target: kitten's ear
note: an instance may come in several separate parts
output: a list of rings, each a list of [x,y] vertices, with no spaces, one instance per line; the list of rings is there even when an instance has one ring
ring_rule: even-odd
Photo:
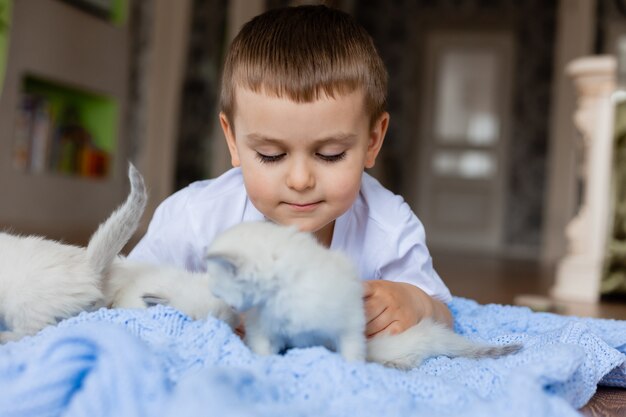
[[[218,267],[230,275],[236,276],[238,272],[238,265],[239,263],[236,257],[228,254],[220,253],[209,253],[205,258],[206,264],[212,264]]]
[[[152,307],[158,305],[169,305],[170,301],[169,299],[164,297],[152,294],[144,294],[142,297],[142,301],[143,301],[147,308]]]

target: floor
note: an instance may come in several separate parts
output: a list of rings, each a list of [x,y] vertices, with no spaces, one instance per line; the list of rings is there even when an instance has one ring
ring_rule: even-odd
[[[542,267],[538,262],[516,259],[503,259],[498,257],[454,252],[432,253],[435,268],[454,295],[473,299],[483,304],[492,303],[526,305],[539,311],[551,311],[561,314],[626,320],[626,301],[616,302],[605,301],[595,304],[556,302],[550,299],[548,293],[554,281],[553,269]],[[597,392],[587,405],[580,410],[584,416],[603,417],[626,417],[626,390],[613,388],[599,387]]]
[[[554,269],[547,268],[535,261],[520,259],[505,259],[487,255],[467,254],[456,252],[432,253],[435,268],[454,295],[473,299],[483,304],[490,303],[526,305],[536,310],[555,312],[561,314],[588,317],[610,318],[626,320],[626,301],[616,302],[605,301],[595,304],[590,303],[560,302],[549,299],[548,295],[554,281]]]

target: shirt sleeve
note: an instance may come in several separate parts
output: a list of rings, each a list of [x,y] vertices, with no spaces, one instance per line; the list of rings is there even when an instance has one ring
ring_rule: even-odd
[[[426,244],[425,230],[422,224],[404,201],[399,208],[397,228],[391,231],[391,244],[387,245],[387,261],[382,263],[379,270],[380,278],[392,281],[409,283],[418,287],[432,297],[446,303],[451,301],[451,295],[448,289],[433,267],[432,259]]]
[[[158,206],[144,236],[130,253],[128,258],[134,260],[153,264],[168,265],[198,272],[202,267],[202,263],[194,247],[195,231],[192,222],[193,217],[190,212],[188,201],[188,190],[184,189],[169,197]]]

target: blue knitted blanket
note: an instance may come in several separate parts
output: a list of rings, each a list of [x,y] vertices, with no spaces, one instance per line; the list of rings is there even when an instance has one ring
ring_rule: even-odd
[[[102,310],[82,314],[20,341],[0,346],[0,417],[47,416],[116,416],[306,416],[477,416],[496,415],[540,417],[577,416],[576,409],[584,405],[594,393],[598,384],[626,387],[626,321],[573,318],[534,312],[522,307],[491,305],[482,306],[468,299],[455,298],[450,305],[458,332],[476,340],[523,343],[525,348],[517,354],[499,359],[431,358],[416,369],[408,372],[385,368],[377,364],[347,363],[338,355],[320,347],[290,350],[282,356],[261,357],[251,353],[226,324],[215,319],[194,321],[172,308],[159,306],[145,310]]]

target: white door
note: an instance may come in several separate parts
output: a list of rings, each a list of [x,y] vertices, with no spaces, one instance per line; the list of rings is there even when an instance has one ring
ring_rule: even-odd
[[[506,177],[505,150],[510,128],[513,51],[512,34],[502,32],[488,33],[471,31],[448,33],[439,32],[430,34],[427,41],[425,77],[419,152],[420,167],[417,213],[425,225],[428,244],[436,248],[495,251],[502,245],[505,184]]]

